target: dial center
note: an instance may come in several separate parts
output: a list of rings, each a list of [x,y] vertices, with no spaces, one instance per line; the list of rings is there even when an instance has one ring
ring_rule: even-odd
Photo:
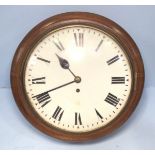
[[[80,83],[81,82],[81,78],[79,76],[75,76],[74,80],[75,80],[76,83]]]

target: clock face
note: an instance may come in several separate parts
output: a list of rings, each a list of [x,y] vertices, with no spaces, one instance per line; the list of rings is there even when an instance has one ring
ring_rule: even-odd
[[[125,50],[120,45],[114,38],[103,31],[92,27],[81,25],[73,25],[69,26],[66,26],[51,32],[40,40],[33,49],[30,54],[25,65],[24,78],[25,92],[30,104],[39,116],[50,125],[62,130],[76,133],[87,132],[95,130],[105,126],[117,117],[126,105],[132,88],[132,74],[131,65]]]

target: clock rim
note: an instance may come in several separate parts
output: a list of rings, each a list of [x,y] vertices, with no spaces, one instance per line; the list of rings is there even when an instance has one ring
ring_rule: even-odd
[[[138,48],[135,42],[125,30],[113,21],[103,16],[98,15],[93,13],[83,12],[67,12],[69,13],[64,13],[56,15],[47,19],[43,21],[37,25],[27,34],[19,45],[15,53],[12,63],[10,76],[12,92],[15,100],[18,107],[25,117],[31,124],[44,133],[48,135],[62,140],[80,142],[84,141],[93,140],[100,137],[105,136],[109,134],[126,122],[135,109],[138,104],[140,97],[141,97],[144,84],[144,68],[143,61]],[[58,128],[49,126],[33,109],[28,102],[26,95],[23,81],[24,77],[23,70],[27,58],[29,54],[40,39],[45,35],[54,30],[66,26],[70,25],[83,25],[90,26],[96,28],[105,32],[114,38],[123,48],[128,57],[133,71],[132,74],[133,80],[133,84],[131,92],[128,100],[125,106],[118,116],[113,120],[105,126],[95,130],[87,132],[77,133],[68,132],[63,130],[59,130]]]

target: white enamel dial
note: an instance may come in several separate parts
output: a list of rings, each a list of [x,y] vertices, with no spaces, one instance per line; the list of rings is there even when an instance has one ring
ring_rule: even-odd
[[[125,52],[113,38],[102,31],[94,28],[82,25],[73,25],[56,30],[50,33],[39,41],[31,53],[25,66],[25,78],[24,80],[26,93],[30,103],[34,109],[42,119],[54,127],[71,132],[86,132],[98,129],[109,123],[115,118],[116,118],[126,104],[130,94],[132,83],[132,72],[129,60]]]

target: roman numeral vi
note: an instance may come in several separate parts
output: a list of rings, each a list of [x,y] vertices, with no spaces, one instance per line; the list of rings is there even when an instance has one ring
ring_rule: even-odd
[[[82,125],[81,117],[80,113],[75,112],[75,125]]]

